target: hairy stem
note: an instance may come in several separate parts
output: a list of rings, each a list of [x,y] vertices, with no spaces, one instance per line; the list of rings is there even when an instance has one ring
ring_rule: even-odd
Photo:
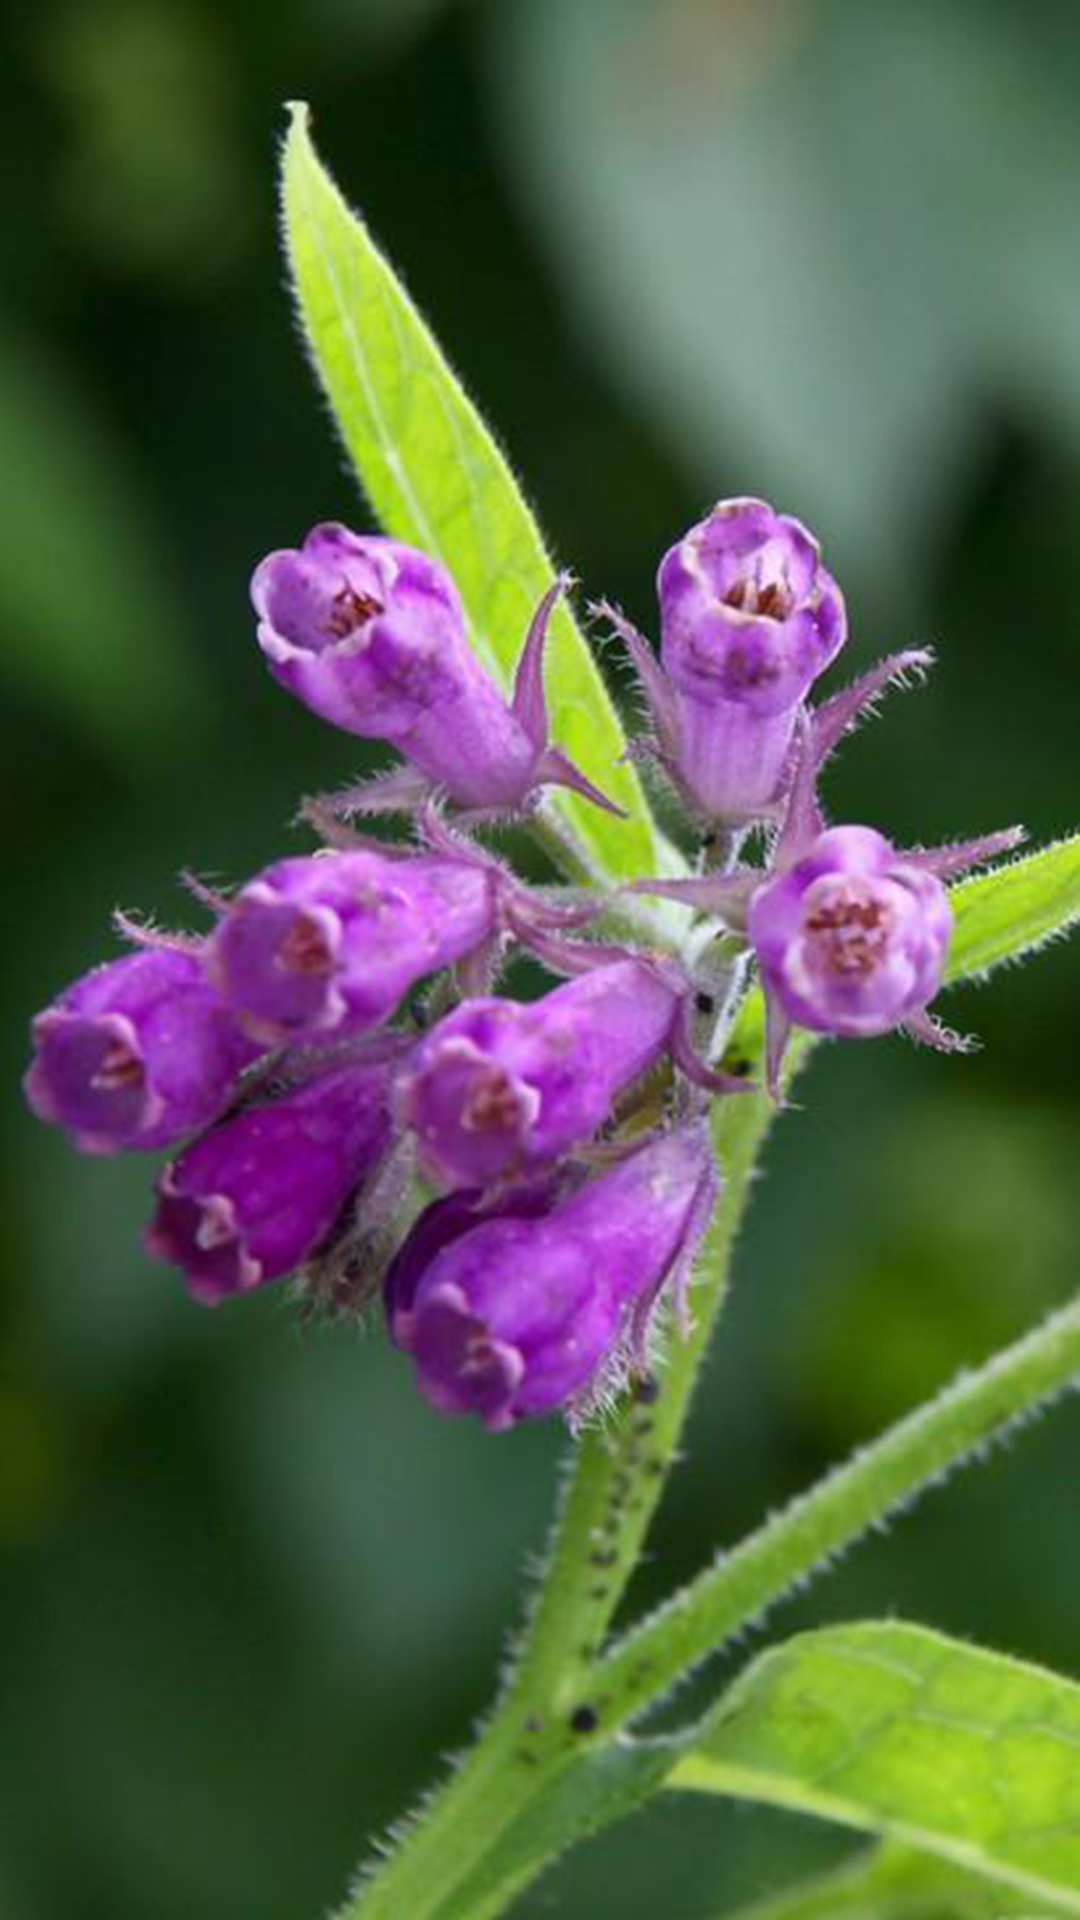
[[[720,1559],[605,1654],[601,1642],[633,1570],[677,1447],[701,1358],[724,1299],[731,1248],[771,1109],[755,1095],[718,1102],[713,1127],[727,1183],[705,1246],[704,1277],[694,1292],[695,1327],[688,1341],[674,1344],[658,1393],[629,1399],[606,1431],[590,1434],[572,1456],[545,1574],[501,1700],[475,1744],[390,1855],[339,1912],[345,1920],[472,1920],[504,1911],[506,1900],[544,1864],[535,1852],[518,1862],[511,1833],[581,1760],[606,1748],[621,1726],[658,1702],[700,1661],[866,1531],[1080,1377],[1080,1298],[891,1428]],[[728,1049],[727,1065],[758,1058],[761,1040],[761,999],[753,993],[744,1004]]]
[[[395,1850],[342,1908],[337,1920],[458,1920],[457,1893],[479,1860],[525,1805],[553,1775],[571,1762],[595,1728],[590,1677],[610,1621],[636,1565],[642,1542],[673,1463],[700,1362],[726,1293],[730,1256],[758,1149],[773,1116],[771,1103],[756,1094],[718,1102],[712,1123],[726,1184],[703,1250],[700,1279],[693,1292],[694,1328],[684,1343],[674,1339],[658,1390],[629,1396],[608,1427],[589,1434],[574,1450],[542,1581],[506,1687],[492,1717],[443,1789],[432,1798]],[[748,1003],[737,1029],[740,1048],[748,1060],[760,1049],[761,1012],[756,997]]]
[[[701,1276],[693,1292],[694,1326],[685,1341],[674,1339],[662,1375],[627,1400],[612,1423],[586,1437],[573,1457],[545,1573],[522,1656],[519,1677],[533,1700],[543,1700],[550,1711],[567,1713],[588,1683],[608,1626],[637,1563],[641,1547],[675,1458],[700,1365],[726,1297],[730,1260],[756,1155],[773,1114],[767,1102],[757,1094],[720,1102],[714,1110],[713,1133],[726,1184],[700,1258]]]

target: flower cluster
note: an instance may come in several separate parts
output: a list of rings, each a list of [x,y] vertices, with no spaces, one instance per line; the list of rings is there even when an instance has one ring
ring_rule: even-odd
[[[530,818],[553,783],[620,812],[549,738],[543,664],[548,622],[567,579],[556,579],[531,620],[509,701],[471,648],[454,582],[437,560],[397,542],[328,524],[260,563],[252,584],[260,646],[276,679],[325,721],[398,750],[393,770],[308,809],[326,845],[274,863],[226,897],[197,889],[216,922],[205,937],[122,925],[134,949],[80,978],[34,1021],[35,1055],[24,1084],[32,1107],[87,1152],[180,1148],[161,1175],[147,1249],[181,1269],[195,1298],[210,1304],[292,1273],[315,1303],[352,1308],[382,1284],[391,1340],[412,1357],[421,1390],[438,1409],[475,1412],[492,1430],[559,1408],[576,1418],[628,1374],[650,1365],[659,1305],[671,1299],[684,1318],[691,1266],[719,1187],[705,1121],[708,1100],[750,1090],[714,1065],[754,967],[767,1000],[767,1085],[778,1098],[791,1027],[862,1038],[898,1027],[941,1048],[959,1044],[927,1011],[942,981],[952,925],[945,878],[1017,843],[1016,830],[936,850],[899,850],[871,826],[825,824],[819,775],[841,737],[888,685],[930,661],[924,652],[899,653],[817,707],[806,696],[846,641],[845,605],[807,530],[756,499],[721,503],[666,554],[659,569],[660,655],[610,606],[601,606],[634,661],[653,726],[634,751],[650,754],[680,799],[701,851],[697,871],[676,879],[641,878],[616,894],[527,886],[478,836],[486,822]],[[526,952],[559,981],[527,1002],[496,992],[507,960]],[[343,823],[353,814],[391,811],[412,816],[409,842],[372,841]],[[686,908],[682,943],[662,943],[642,898],[663,893]]]

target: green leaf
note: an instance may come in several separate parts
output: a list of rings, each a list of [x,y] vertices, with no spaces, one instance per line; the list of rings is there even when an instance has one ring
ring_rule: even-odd
[[[984,975],[1003,961],[1023,956],[1072,927],[1080,917],[1080,835],[1075,835],[1001,867],[966,880],[949,891],[955,915],[955,928],[946,973],[946,984]]]
[[[284,152],[283,199],[286,240],[299,308],[312,359],[365,492],[386,530],[437,555],[452,571],[462,596],[477,651],[507,686],[530,617],[556,570],[504,456],[388,263],[321,165],[310,140],[306,108],[296,105]],[[629,765],[616,765],[626,745],[616,714],[585,641],[565,606],[553,619],[547,677],[553,736],[602,789],[630,811],[623,822],[568,794],[552,796],[594,864],[613,877],[655,871],[659,853],[637,776]]]
[[[872,1622],[804,1634],[760,1656],[730,1688],[696,1735],[693,1749],[669,1774],[667,1785],[765,1802],[883,1834],[972,1870],[999,1877],[1032,1896],[1058,1901],[1063,1912],[1080,1913],[1080,1686],[1046,1671],[909,1624]]]
[[[946,1862],[888,1843],[859,1853],[838,1870],[724,1916],[722,1920],[1014,1920],[1033,1920],[1029,1896],[954,1867]],[[1042,1905],[1041,1913],[1048,1916],[1066,1911],[1058,1902]]]

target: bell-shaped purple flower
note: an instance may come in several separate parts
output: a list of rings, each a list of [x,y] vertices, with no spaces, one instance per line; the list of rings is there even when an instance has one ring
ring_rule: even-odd
[[[493,863],[426,856],[399,858],[365,849],[288,858],[269,867],[239,890],[207,944],[206,965],[212,981],[253,1032],[270,1041],[312,1039],[367,1030],[389,1017],[416,981],[478,949],[491,937],[498,923],[499,872]]]
[[[599,967],[527,1004],[494,997],[468,1000],[431,1028],[399,1076],[394,1092],[395,1113],[416,1132],[423,1161],[436,1177],[451,1186],[480,1187],[537,1169],[592,1135],[608,1116],[615,1097],[655,1063],[670,1041],[682,998],[681,987],[660,964],[630,959]]]
[[[494,1431],[560,1407],[579,1412],[630,1366],[645,1364],[647,1327],[658,1295],[666,1283],[682,1290],[714,1197],[716,1183],[705,1131],[689,1128],[646,1146],[566,1199],[539,1189],[514,1198],[494,1217],[477,1212],[476,1196],[455,1195],[429,1209],[416,1225],[389,1272],[385,1294],[392,1339],[414,1358],[421,1390],[433,1405],[447,1413],[474,1412]]]
[[[127,955],[84,974],[34,1020],[35,1058],[23,1082],[28,1099],[38,1117],[65,1127],[81,1150],[104,1154],[127,1148],[154,1149],[170,1144],[212,1120],[228,1101],[242,1071],[261,1051],[207,980],[200,959],[193,953],[165,946]]]
[[[389,1063],[383,1057],[338,1067],[270,1099],[249,1106],[204,1134],[167,1168],[160,1182],[157,1211],[145,1239],[150,1254],[180,1267],[194,1296],[208,1305],[292,1272],[322,1245],[348,1201],[378,1167],[390,1142],[392,1130],[388,1103]]]
[[[272,552],[258,566],[252,580],[252,599],[259,618],[258,640],[276,678],[322,718],[364,737],[402,742],[432,710],[457,697],[472,666],[456,587],[444,568],[417,550],[382,536],[361,537],[333,523],[316,526],[300,548]]]
[[[260,645],[276,678],[322,718],[361,737],[389,740],[412,765],[340,798],[358,811],[415,804],[431,788],[443,790],[462,808],[514,812],[544,781],[570,785],[607,808],[610,804],[558,749],[549,746],[541,661],[549,616],[563,584],[560,580],[542,602],[527,639],[511,705],[470,647],[457,590],[445,567],[421,551],[382,536],[362,536],[333,523],[316,526],[300,548],[272,552],[257,568],[251,585]]]
[[[902,855],[877,831],[863,826],[844,826],[822,831],[799,858],[756,892],[749,908],[749,938],[756,952],[774,1033],[792,1023],[814,1030],[853,1037],[876,1036],[904,1024],[920,1030],[923,1011],[940,987],[953,924],[945,888],[926,862],[934,856]]]
[[[812,683],[836,655],[846,639],[846,609],[836,584],[821,562],[817,544],[799,522],[754,498],[721,502],[664,556],[657,576],[661,616],[661,663],[671,687],[665,744],[682,786],[702,816],[737,826],[769,810],[781,789],[799,707]]]

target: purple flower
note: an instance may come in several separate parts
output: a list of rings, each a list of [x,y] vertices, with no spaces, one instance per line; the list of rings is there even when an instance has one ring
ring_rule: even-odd
[[[680,988],[662,967],[639,959],[599,967],[527,1004],[494,997],[468,1000],[438,1023],[420,1043],[395,1085],[394,1102],[397,1116],[416,1132],[425,1164],[446,1184],[473,1187],[519,1175],[547,1163],[595,1132],[608,1115],[615,1097],[658,1059],[668,1043],[681,1002]]]
[[[661,615],[661,661],[672,691],[661,734],[680,781],[698,812],[736,826],[769,810],[781,788],[800,704],[811,685],[838,652],[846,637],[845,605],[836,584],[821,563],[818,546],[801,524],[753,498],[722,502],[664,556],[657,576]]]
[[[252,599],[259,617],[258,640],[276,678],[324,719],[364,737],[402,741],[436,708],[457,697],[472,668],[457,591],[446,569],[420,552],[383,536],[361,537],[332,522],[315,527],[299,550],[272,551],[259,565],[252,579]]]
[[[146,1248],[155,1257],[178,1265],[184,1272],[189,1290],[207,1305],[291,1272],[322,1245],[349,1198],[378,1167],[391,1139],[391,1125],[387,1097],[390,1067],[382,1058],[339,1067],[272,1099],[250,1106],[203,1135],[167,1168],[160,1182],[157,1212],[146,1236]]]
[[[211,979],[253,1032],[269,1040],[323,1037],[372,1028],[391,1014],[416,981],[474,951],[492,936],[498,924],[499,870],[478,860],[424,856],[401,858],[360,850],[285,859],[271,866],[241,888],[207,944],[206,963]]]
[[[702,1129],[666,1135],[563,1200],[543,1189],[514,1198],[496,1217],[478,1215],[476,1197],[457,1195],[435,1205],[418,1222],[387,1276],[386,1298],[392,1339],[415,1360],[421,1392],[442,1412],[475,1412],[492,1431],[563,1406],[579,1410],[628,1365],[644,1364],[648,1324],[658,1295],[666,1283],[682,1289],[715,1194],[715,1182],[708,1142]]]
[[[413,805],[428,785],[443,790],[462,807],[499,811],[517,810],[544,781],[570,785],[606,808],[612,806],[557,748],[549,747],[541,665],[548,621],[563,580],[544,597],[528,635],[511,707],[468,643],[457,589],[445,568],[421,551],[381,536],[361,536],[333,523],[316,526],[299,549],[274,551],[261,562],[252,579],[252,599],[259,617],[258,640],[276,678],[322,718],[362,737],[390,740],[420,774],[396,773],[371,784],[371,805]],[[363,789],[342,798],[361,808],[367,804]]]
[[[773,1032],[785,1037],[788,1024],[853,1037],[874,1036],[906,1023],[921,1028],[921,1014],[940,987],[953,920],[944,887],[925,862],[934,856],[904,856],[871,827],[843,826],[822,832],[798,859],[757,891],[750,905],[749,930],[768,1000]]]
[[[128,1148],[153,1149],[170,1144],[212,1120],[230,1098],[241,1072],[262,1050],[238,1025],[231,1011],[207,981],[199,958],[190,952],[164,947],[123,956],[82,976],[34,1020],[35,1057],[23,1083],[29,1102],[40,1118],[64,1126],[82,1151],[105,1153]]]

